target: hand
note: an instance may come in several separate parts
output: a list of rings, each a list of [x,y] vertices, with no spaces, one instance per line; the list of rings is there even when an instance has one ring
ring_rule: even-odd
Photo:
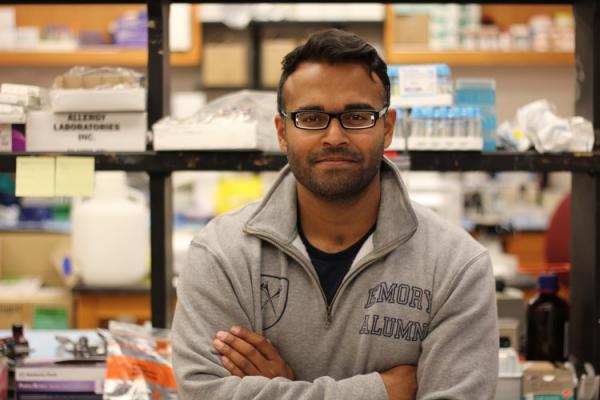
[[[294,374],[292,370],[286,363],[280,355],[278,351],[267,338],[246,329],[235,326],[228,332],[221,331],[217,332],[213,345],[218,352],[222,355],[221,360],[225,368],[233,375],[241,377],[248,376],[263,376],[269,378],[282,377],[294,380]]]
[[[416,372],[416,367],[409,365],[401,365],[380,373],[380,374],[385,385],[389,400],[412,400],[416,398],[417,385]]]

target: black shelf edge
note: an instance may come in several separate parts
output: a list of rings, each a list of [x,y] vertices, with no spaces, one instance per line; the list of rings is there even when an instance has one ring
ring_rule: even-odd
[[[95,170],[119,170],[135,172],[214,171],[276,171],[282,168],[287,162],[285,155],[278,153],[265,153],[258,151],[151,151],[135,153],[14,153],[0,155],[0,172],[14,172],[17,156],[86,156],[95,157]],[[400,157],[410,156],[409,165],[412,171],[440,171],[444,172],[459,171],[486,171],[490,172],[513,171],[546,172],[581,172],[593,174],[600,173],[600,153],[575,153],[541,154],[530,152],[521,153],[500,151],[493,153],[484,153],[472,151],[437,151],[414,151],[407,153],[398,153]]]
[[[596,173],[600,172],[600,153],[569,153],[541,154],[534,152],[508,152],[500,151],[492,153],[470,152],[465,151],[449,152],[412,151],[410,155],[410,169],[424,171],[486,171],[490,172],[513,171],[548,172],[556,172],[563,171]]]

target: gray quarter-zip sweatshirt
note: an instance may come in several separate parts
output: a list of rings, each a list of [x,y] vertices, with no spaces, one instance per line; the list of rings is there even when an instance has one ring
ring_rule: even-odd
[[[181,273],[177,289],[178,301],[172,331],[173,361],[180,399],[235,400],[257,399],[274,400],[384,400],[388,397],[379,373],[397,365],[417,365],[418,399],[464,399],[485,400],[494,398],[498,372],[498,337],[494,281],[488,252],[464,231],[409,200],[398,170],[389,160],[384,159],[381,172],[382,192],[376,230],[362,247],[329,306],[297,231],[296,220],[296,181],[288,166],[283,169],[278,179],[264,199],[212,220],[191,242],[187,264]],[[296,382],[284,378],[234,377],[223,367],[211,344],[218,330],[227,330],[233,325],[241,325],[269,338],[296,374]]]

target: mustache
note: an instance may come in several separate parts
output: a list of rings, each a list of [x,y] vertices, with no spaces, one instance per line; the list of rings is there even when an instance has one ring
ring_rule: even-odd
[[[318,162],[321,160],[329,158],[336,157],[347,159],[353,161],[358,162],[362,161],[362,156],[358,153],[354,152],[350,150],[345,147],[329,147],[319,151],[309,154],[308,159],[309,162],[314,163]]]

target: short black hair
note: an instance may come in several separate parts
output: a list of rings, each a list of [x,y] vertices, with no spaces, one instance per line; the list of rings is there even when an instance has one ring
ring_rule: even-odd
[[[369,76],[374,72],[382,82],[384,90],[384,105],[388,106],[390,102],[390,82],[387,72],[387,66],[374,47],[359,36],[355,34],[337,29],[329,29],[314,33],[308,39],[306,43],[297,47],[282,59],[282,72],[278,86],[277,99],[278,110],[281,114],[284,110],[283,87],[287,79],[298,67],[301,63],[307,61],[322,62],[332,64],[361,64],[367,67]]]

